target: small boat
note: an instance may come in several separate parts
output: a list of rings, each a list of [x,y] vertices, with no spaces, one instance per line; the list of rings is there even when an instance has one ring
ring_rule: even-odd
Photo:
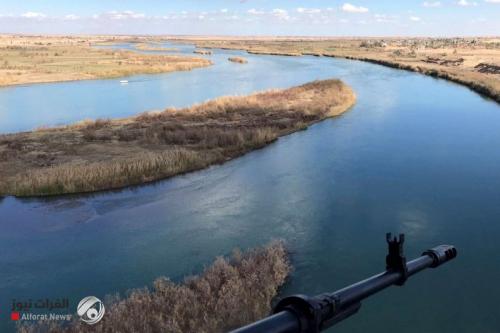
[[[120,80],[120,83],[123,84],[128,84],[129,81],[127,80]]]

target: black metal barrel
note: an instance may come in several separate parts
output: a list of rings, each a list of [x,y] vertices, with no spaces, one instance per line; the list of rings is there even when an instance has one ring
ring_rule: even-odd
[[[396,251],[387,257],[388,269],[385,271],[332,293],[319,295],[311,298],[301,295],[287,297],[280,302],[275,309],[275,314],[247,326],[235,330],[230,333],[315,333],[328,328],[358,311],[361,305],[361,301],[374,294],[392,285],[402,285],[407,278],[427,268],[434,268],[456,257],[457,253],[455,247],[448,245],[442,245],[426,251],[419,257],[407,263],[402,254],[402,244],[405,238],[401,235],[399,240],[389,241],[390,236],[388,233],[388,242],[392,242],[392,246],[400,247]],[[391,255],[399,256],[402,261],[403,266],[398,269],[388,266],[392,259]]]

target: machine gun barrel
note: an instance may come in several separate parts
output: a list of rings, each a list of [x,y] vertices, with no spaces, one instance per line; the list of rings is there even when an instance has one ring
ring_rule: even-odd
[[[311,297],[300,295],[296,295],[284,298],[277,305],[274,310],[274,314],[259,321],[231,332],[234,333],[317,333],[330,327],[356,313],[361,306],[361,301],[374,294],[392,285],[402,286],[409,277],[427,268],[434,268],[456,257],[458,252],[453,245],[441,245],[426,251],[419,257],[406,263],[403,252],[404,235],[400,235],[399,240],[395,237],[391,240],[391,234],[387,234],[387,241],[390,253],[386,256],[386,271],[373,276],[332,293],[327,293]]]

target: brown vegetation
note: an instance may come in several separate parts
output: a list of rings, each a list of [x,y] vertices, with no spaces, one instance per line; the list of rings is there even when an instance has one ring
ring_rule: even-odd
[[[212,38],[184,37],[183,42],[194,42],[198,47],[246,50],[249,53],[294,56],[309,55],[347,58],[375,63],[395,68],[418,72],[423,74],[442,78],[465,85],[478,92],[500,102],[500,77],[498,76],[500,64],[500,39],[496,38],[388,38],[381,39],[373,38],[247,38],[236,37]]]
[[[479,72],[483,73],[496,74],[500,74],[500,65],[489,64],[485,63],[480,63],[474,67]]]
[[[248,62],[245,58],[239,57],[231,57],[227,59],[229,60],[229,61],[237,63],[244,64],[248,63]]]
[[[141,54],[136,52],[97,48],[92,46],[97,42],[92,39],[80,37],[57,37],[0,36],[0,86],[20,84],[78,80],[122,77],[137,74],[151,74],[175,71],[182,71],[200,67],[208,66],[212,63],[206,59],[180,56],[145,54]]]
[[[160,44],[154,43],[137,43],[135,46],[136,49],[144,51],[154,51],[173,52],[179,52],[179,49],[175,48],[164,47]]]
[[[133,290],[127,298],[121,299],[117,297],[106,304],[106,311],[102,320],[97,324],[90,326],[75,319],[67,328],[52,322],[41,322],[37,324],[18,325],[18,333],[42,333],[47,332],[58,333],[109,332],[133,333],[137,332],[148,333],[160,332],[173,333],[195,332],[204,333],[226,332],[230,330],[260,319],[270,313],[272,300],[277,294],[279,287],[283,285],[291,269],[285,248],[281,242],[275,242],[265,247],[243,253],[236,250],[230,260],[220,257],[200,275],[186,279],[184,284],[175,284],[166,278],[157,279],[152,290],[146,289]]]
[[[274,90],[243,97],[223,97],[184,109],[168,109],[162,112],[151,112],[127,119],[87,121],[68,126],[0,136],[0,195],[34,196],[95,191],[116,188],[143,183],[198,169],[236,157],[251,150],[265,146],[279,137],[304,128],[313,123],[346,111],[356,100],[351,89],[338,80],[324,80],[284,90]]]
[[[445,59],[438,57],[433,57],[427,56],[427,58],[423,60],[424,62],[437,64],[443,66],[459,66],[463,64],[464,60],[464,58],[450,59]]]
[[[193,53],[203,55],[212,55],[213,52],[209,50],[204,50],[196,49],[198,50],[194,50]]]

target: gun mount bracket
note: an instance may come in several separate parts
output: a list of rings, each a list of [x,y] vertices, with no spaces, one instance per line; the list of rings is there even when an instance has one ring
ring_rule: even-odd
[[[400,234],[398,239],[395,235],[393,238],[391,233],[386,233],[386,239],[388,246],[388,254],[386,257],[386,270],[389,271],[401,273],[401,278],[395,284],[399,286],[403,286],[408,277],[408,273],[407,262],[405,257],[403,248],[404,240],[404,234]]]

